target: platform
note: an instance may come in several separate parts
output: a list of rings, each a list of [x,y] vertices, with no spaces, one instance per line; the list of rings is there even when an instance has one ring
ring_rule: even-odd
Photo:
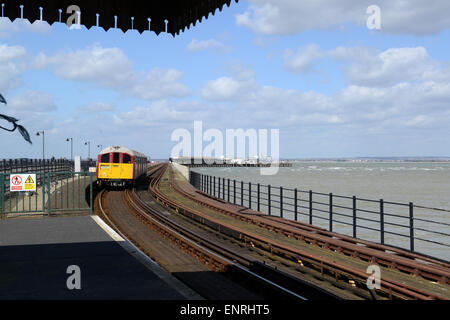
[[[61,299],[66,300],[77,299],[98,300],[109,299],[170,300],[201,299],[196,294],[126,242],[96,216],[76,216],[73,217],[14,219],[0,221],[0,300],[14,300],[18,299],[33,300]],[[78,266],[80,271],[80,289],[68,289],[67,282],[74,283],[74,272],[67,273],[69,266]]]

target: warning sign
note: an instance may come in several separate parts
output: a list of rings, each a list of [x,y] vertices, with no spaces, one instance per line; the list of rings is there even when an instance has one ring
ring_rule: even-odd
[[[13,174],[15,175],[10,175],[10,191],[12,192],[25,191],[36,191],[36,174]]]
[[[14,175],[11,179],[11,183],[16,186],[17,186],[21,185],[22,181],[22,177],[19,175]]]

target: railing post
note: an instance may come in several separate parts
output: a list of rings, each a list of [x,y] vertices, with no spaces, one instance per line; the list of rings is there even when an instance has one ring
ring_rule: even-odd
[[[90,213],[92,216],[93,212],[93,205],[94,207],[93,200],[93,173],[91,172],[89,172],[90,178]]]
[[[218,198],[220,198],[220,193],[221,179],[222,178],[218,177]]]
[[[233,198],[234,200],[233,199],[234,202],[232,203],[236,204],[236,181],[234,178],[233,183]]]
[[[298,191],[296,187],[294,190],[294,215],[295,221],[298,221]]]
[[[258,183],[257,186],[257,211],[260,212],[260,183]]]
[[[356,201],[357,201],[356,196],[353,196],[353,237],[356,238],[357,228],[357,223],[356,212],[357,214]]]
[[[5,175],[2,173],[0,173],[0,219],[3,219],[4,213],[5,212],[4,207],[4,201],[5,191],[4,180]]]
[[[47,174],[48,178],[47,185],[47,206],[48,204],[47,208],[48,216],[50,216],[51,212],[51,172],[48,172]],[[55,200],[56,198],[56,192],[55,194]]]
[[[249,182],[249,208],[250,210],[252,206],[251,199],[251,182]]]
[[[309,224],[312,225],[313,219],[313,203],[312,198],[313,194],[311,189],[309,192]]]
[[[214,175],[213,180],[213,196],[216,197],[216,178]]]
[[[243,189],[244,191],[244,184],[242,180],[241,183],[241,206],[243,206],[244,198],[244,194]]]
[[[414,225],[413,208],[413,204],[411,201],[409,204],[409,210],[410,228],[410,251],[413,252],[414,252]]]
[[[227,201],[230,202],[230,180],[228,177],[227,187],[228,185],[227,190]]]
[[[222,178],[222,199],[225,200],[225,178]]]
[[[331,192],[329,195],[329,231],[332,232],[333,228],[333,195]]]
[[[42,211],[44,214],[46,210],[45,206],[45,202],[46,186],[46,174],[43,172],[40,173],[40,174],[42,190]]]
[[[384,200],[382,199],[380,199],[380,238],[381,244],[384,244]]]
[[[280,186],[280,217],[283,218],[283,188],[284,187]]]
[[[268,188],[268,214],[270,217],[271,213],[271,187],[269,183]]]

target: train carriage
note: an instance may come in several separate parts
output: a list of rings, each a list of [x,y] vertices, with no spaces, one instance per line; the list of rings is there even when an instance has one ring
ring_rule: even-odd
[[[98,156],[97,163],[97,180],[100,185],[124,187],[132,186],[134,182],[138,177],[146,172],[148,162],[147,157],[143,154],[125,147],[119,146],[111,146],[101,151]]]

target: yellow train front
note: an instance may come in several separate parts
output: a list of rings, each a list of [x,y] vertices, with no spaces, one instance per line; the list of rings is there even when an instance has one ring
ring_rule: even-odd
[[[119,146],[111,146],[101,151],[98,156],[97,163],[97,183],[103,186],[124,187],[129,187],[133,186],[135,181],[138,177],[146,172],[148,163],[147,157],[143,154],[125,147]]]

